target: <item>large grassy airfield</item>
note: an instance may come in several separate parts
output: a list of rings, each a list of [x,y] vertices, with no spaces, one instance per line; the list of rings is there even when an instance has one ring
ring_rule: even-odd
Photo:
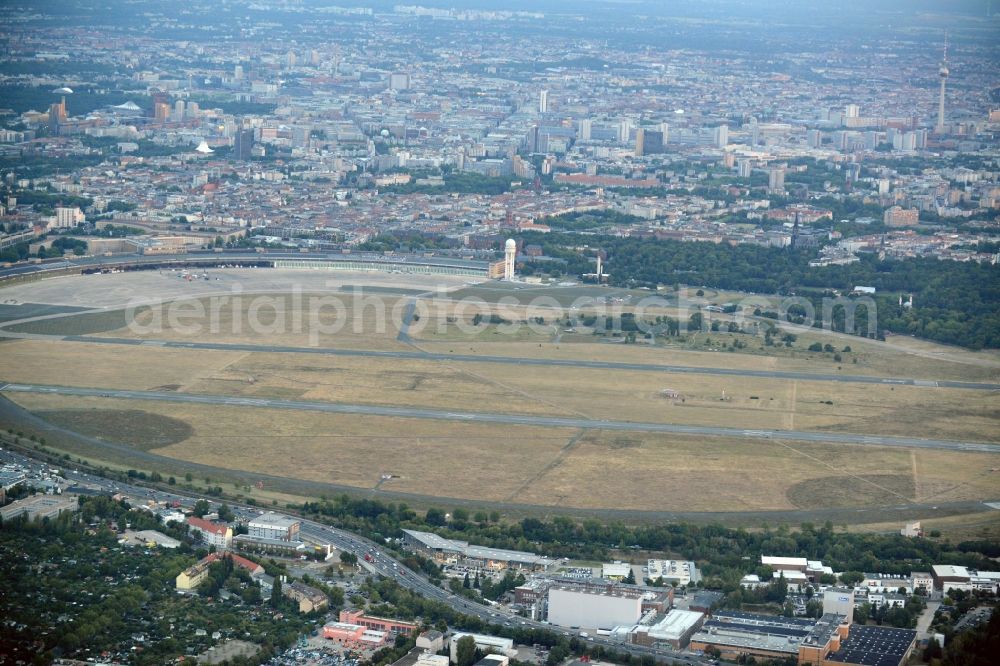
[[[567,315],[588,315],[598,306],[568,310],[580,298],[612,299],[626,312],[644,295],[605,288],[491,284],[472,286],[457,278],[380,274],[316,273],[259,269],[208,271],[209,279],[186,280],[171,271],[64,277],[0,288],[0,319],[5,321],[1,383],[257,399],[256,405],[169,402],[154,397],[6,391],[2,395],[53,427],[21,423],[9,413],[0,414],[4,428],[42,432],[49,446],[114,466],[174,473],[211,469],[213,479],[231,479],[246,495],[348,489],[422,504],[473,501],[524,510],[632,511],[637,516],[709,514],[760,521],[762,513],[805,519],[833,508],[856,523],[880,523],[902,514],[951,525],[957,514],[971,514],[967,522],[995,524],[1000,515],[979,502],[1000,500],[1000,400],[985,384],[1000,383],[1000,354],[963,351],[895,336],[883,343],[814,330],[797,331],[793,346],[764,347],[762,336],[709,332],[628,345],[563,322]],[[268,400],[412,408],[453,414],[455,418],[422,418],[271,407]],[[647,315],[687,316],[695,307],[739,299],[738,295],[709,292],[699,297],[669,295]],[[560,417],[614,423],[612,428],[478,422],[466,414]],[[989,446],[970,451],[870,443],[864,437],[918,438]],[[628,430],[631,422],[732,429],[724,435]],[[781,431],[856,435],[857,443],[783,439]],[[499,312],[511,323],[531,320],[534,325],[471,324],[475,313]],[[847,376],[916,380],[909,383],[830,380]],[[806,351],[813,342],[833,345],[841,356]],[[254,474],[269,475],[263,490],[242,484]],[[333,297],[345,307],[309,307],[313,299]],[[576,361],[631,364],[627,367],[577,367]],[[969,388],[935,385],[941,381],[979,383]],[[218,348],[184,348],[181,344],[205,342]],[[130,326],[124,308],[131,303],[135,315]],[[365,285],[362,299],[351,294],[358,285]],[[533,366],[524,359],[560,362]],[[96,439],[122,446],[105,450]],[[758,376],[725,373],[753,370]]]

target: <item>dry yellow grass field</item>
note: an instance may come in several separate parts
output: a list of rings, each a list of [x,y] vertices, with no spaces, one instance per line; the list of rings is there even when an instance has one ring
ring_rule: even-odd
[[[562,460],[520,493],[517,499],[526,503],[554,503],[563,506],[599,507],[612,496],[616,507],[631,509],[714,511],[723,510],[739,511],[903,503],[915,501],[951,501],[996,495],[1000,473],[1000,454],[941,454],[937,452],[895,450],[876,447],[842,447],[764,440],[737,440],[640,433],[586,433]]]
[[[657,434],[491,425],[215,406],[185,405],[48,395],[15,394],[10,397],[31,410],[141,410],[182,420],[192,427],[194,435],[182,442],[153,450],[157,454],[215,466],[367,488],[375,487],[383,473],[398,475],[381,486],[389,490],[437,496],[592,509],[607,508],[670,511],[735,511],[903,504],[915,501],[939,503],[995,496],[1000,485],[1000,454],[963,453],[798,443],[773,440],[711,438]]]
[[[736,352],[701,351],[678,347],[654,347],[644,344],[630,345],[593,342],[573,342],[529,344],[504,340],[500,335],[491,339],[473,338],[457,340],[418,340],[418,347],[434,352],[574,359],[688,366],[831,373],[948,380],[1000,382],[1000,368],[977,364],[972,356],[966,364],[943,359],[920,357],[858,339],[849,341],[837,340],[834,344],[851,346],[853,352],[844,356],[844,362],[835,362],[830,354],[820,354],[803,351],[810,343],[798,343],[796,352],[775,348],[753,349]],[[752,346],[761,344],[760,339],[738,336]],[[729,341],[735,337],[711,334],[712,339]]]
[[[139,429],[131,426],[133,418],[156,436],[168,430],[163,415],[182,422],[183,439],[134,442],[137,448],[179,460],[348,486],[364,491],[374,487],[421,495],[560,507],[668,511],[808,510],[826,507],[869,507],[1000,498],[1000,401],[989,391],[507,364],[174,349],[154,345],[126,346],[46,340],[5,341],[0,381],[419,407],[441,410],[563,416],[756,429],[819,430],[999,443],[995,454],[789,442],[769,439],[701,437],[330,414],[302,411],[24,394],[5,394],[20,404],[93,435],[106,423],[108,440],[132,443]],[[290,296],[270,294],[256,300],[249,291],[236,308],[230,300],[214,310],[203,293],[191,293],[181,311],[205,313],[185,321],[201,328],[188,333],[167,318],[154,328],[155,311],[142,313],[136,323],[150,330],[121,329],[101,335],[175,340],[232,342],[370,350],[413,350],[523,357],[1000,382],[1000,353],[969,352],[906,338],[892,338],[886,343],[809,331],[800,334],[794,348],[759,348],[762,339],[713,333],[662,346],[607,344],[586,335],[561,335],[562,327],[544,312],[508,307],[503,317],[547,316],[542,329],[506,336],[495,326],[482,326],[472,335],[454,325],[476,312],[444,299],[419,301],[412,345],[396,339],[408,297],[399,295],[397,286],[357,304],[347,293],[332,294],[351,307],[338,314],[328,306],[318,323],[341,326],[339,332],[313,335],[308,315],[295,310]],[[842,361],[804,350],[812,340],[853,349]],[[740,353],[703,350],[707,336],[717,346],[738,338],[752,347]],[[125,279],[90,280],[91,298],[103,297],[102,285],[125,285]],[[179,280],[146,275],[147,285],[175,287]],[[264,330],[249,326],[252,307]],[[732,298],[729,294],[706,293],[705,300]],[[966,523],[992,529],[989,518]]]
[[[422,494],[499,500],[512,492],[534,468],[534,460],[552,458],[573,434],[563,429],[489,425],[275,410],[45,395],[17,394],[10,397],[32,411],[79,409],[137,409],[186,421],[195,431],[185,442],[155,449],[156,454],[215,466],[353,486],[363,489],[375,487],[383,473],[399,475],[383,485],[386,489]]]
[[[201,380],[186,387],[188,391],[200,393],[276,397],[306,400],[425,407],[429,408],[528,414],[571,414],[552,402],[492,379],[466,364],[386,358],[338,357],[291,354],[262,354],[251,354],[217,372],[205,375]]]
[[[1000,404],[989,391],[789,380],[560,367],[525,367],[520,365],[312,355],[205,351],[32,340],[20,340],[6,344],[4,381],[121,389],[172,390],[197,393],[419,407],[463,411],[580,416],[588,418],[761,429],[833,430],[854,433],[1000,442]],[[676,391],[679,398],[663,397],[664,390]]]
[[[377,350],[405,348],[397,339],[407,299],[389,295],[370,295],[357,300],[349,294],[332,293],[328,294],[303,294],[298,297],[285,294],[244,294],[237,299],[225,296],[221,299],[199,298],[182,299],[136,312],[134,324],[101,334],[105,337],[127,337],[152,340],[212,341],[230,343],[276,344],[294,346],[340,347]]]
[[[123,346],[46,340],[11,340],[3,345],[3,363],[0,369],[0,380],[11,382],[147,390],[161,388],[178,389],[221,370],[247,355],[243,352],[198,351],[152,347]]]

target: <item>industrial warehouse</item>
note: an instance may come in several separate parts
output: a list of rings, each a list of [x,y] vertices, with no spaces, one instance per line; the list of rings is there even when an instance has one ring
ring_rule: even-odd
[[[531,553],[471,545],[467,542],[447,539],[433,533],[404,529],[404,544],[406,548],[431,558],[438,563],[488,570],[502,570],[508,568],[529,571],[547,571],[556,565],[555,560]]]
[[[854,625],[843,615],[825,612],[819,620],[798,619],[731,611],[719,611],[692,636],[689,647],[694,651],[718,650],[724,659],[732,660],[749,659],[795,659],[799,665],[825,666],[842,665],[867,666],[899,666],[907,661],[916,643],[916,634],[914,630],[875,626]]]

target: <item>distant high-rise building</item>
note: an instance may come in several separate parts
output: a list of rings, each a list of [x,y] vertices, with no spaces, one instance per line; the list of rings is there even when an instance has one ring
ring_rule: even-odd
[[[157,105],[166,105],[169,109],[170,101],[170,97],[168,93],[158,90],[151,91],[151,105],[149,115],[155,118],[157,117]]]
[[[591,119],[585,118],[578,121],[578,139],[582,141],[588,141],[591,139],[592,123]]]
[[[817,129],[811,129],[807,131],[807,145],[812,148],[817,148],[821,147],[822,141],[822,132]]]
[[[936,133],[943,134],[945,131],[945,124],[946,120],[945,113],[945,102],[946,82],[950,74],[947,61],[947,34],[946,36],[942,62],[939,69],[940,87],[937,124],[936,129]]]
[[[397,72],[390,75],[389,82],[389,90],[409,90],[411,83],[409,74]]]
[[[782,165],[778,167],[772,167],[769,171],[769,177],[768,192],[772,194],[783,194],[785,190],[784,185],[785,173],[785,169]]]
[[[752,171],[752,165],[750,160],[741,160],[737,162],[738,177],[743,178],[750,178]]]
[[[548,96],[548,90],[541,90],[539,94],[539,103],[538,107],[539,113],[543,114],[548,113],[549,109]]]
[[[751,117],[750,122],[750,146],[753,147],[759,145],[760,137],[759,123],[756,117]]]
[[[849,104],[845,106],[844,118],[858,118],[860,114],[860,109],[859,105],[855,104]]]
[[[70,228],[87,221],[79,207],[70,207],[56,206],[56,219],[55,226],[58,228]]]
[[[251,156],[251,152],[254,142],[254,132],[252,128],[239,129],[235,136],[233,155],[236,160],[244,161],[249,160]]]
[[[49,125],[53,132],[58,134],[60,124],[64,123],[67,119],[67,114],[65,98],[64,95],[59,102],[51,104],[49,108]]]
[[[659,126],[659,131],[661,132],[663,145],[666,146],[669,142],[669,124],[665,122],[661,122]]]
[[[664,153],[664,144],[662,132],[645,128],[640,128],[636,130],[635,149],[635,155],[640,156]]]
[[[631,133],[633,125],[631,119],[626,118],[621,120],[619,127],[619,142],[625,144],[629,142],[631,138]]]
[[[200,113],[200,108],[198,103],[192,101],[187,103],[185,114],[187,118],[192,119],[198,118]]]
[[[713,131],[713,139],[714,145],[718,148],[725,148],[728,144],[728,126],[724,124],[717,127]]]
[[[180,122],[184,120],[185,114],[185,102],[182,100],[177,100],[174,104],[173,111],[171,115],[171,120],[175,122]]]
[[[165,103],[158,102],[154,104],[154,118],[157,123],[164,123],[169,120],[170,112],[170,106]]]
[[[244,71],[242,65],[237,64],[234,68],[234,80],[242,80],[244,77]]]
[[[308,126],[296,126],[292,128],[292,146],[299,148],[308,148],[310,144],[311,132],[311,128]]]
[[[292,51],[288,51],[286,55],[286,64],[287,68],[291,68],[295,67],[297,60],[296,54]]]

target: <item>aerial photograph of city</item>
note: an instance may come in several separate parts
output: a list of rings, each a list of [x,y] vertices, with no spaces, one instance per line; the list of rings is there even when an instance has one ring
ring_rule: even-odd
[[[752,664],[783,666],[997,666],[1000,652],[1000,0],[402,0],[0,0],[0,665],[653,666]]]

